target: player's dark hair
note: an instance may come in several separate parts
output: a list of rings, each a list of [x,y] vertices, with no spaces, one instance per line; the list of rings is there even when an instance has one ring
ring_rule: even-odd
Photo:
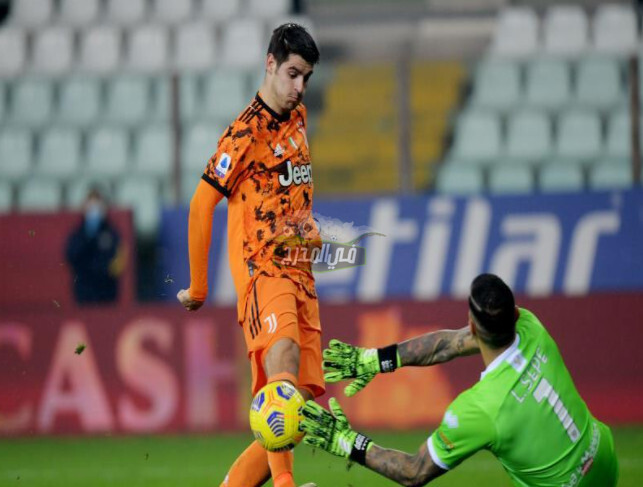
[[[509,345],[515,338],[515,326],[517,317],[514,296],[511,290],[504,281],[494,274],[481,274],[472,281],[469,299],[469,307],[474,319],[479,338],[486,344],[493,348],[499,348]]]
[[[300,56],[307,62],[312,65],[318,64],[319,60],[320,54],[316,44],[309,32],[301,25],[294,23],[287,23],[275,28],[272,34],[267,53],[271,54],[275,57],[278,66],[288,59],[290,54],[295,54]]]

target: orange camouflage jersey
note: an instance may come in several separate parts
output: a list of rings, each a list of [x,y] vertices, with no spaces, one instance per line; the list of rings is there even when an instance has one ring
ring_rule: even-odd
[[[293,265],[283,260],[293,242],[310,247],[319,245],[319,234],[312,215],[313,181],[306,129],[306,108],[302,105],[284,115],[276,114],[257,94],[254,100],[227,129],[219,140],[217,151],[208,164],[202,178],[228,199],[228,247],[230,266],[238,297],[239,321],[243,320],[247,294],[255,278],[261,275],[290,278],[311,296],[316,296],[310,262],[305,259]]]

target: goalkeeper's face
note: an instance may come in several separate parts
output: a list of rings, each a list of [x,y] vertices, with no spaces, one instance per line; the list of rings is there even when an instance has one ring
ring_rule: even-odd
[[[267,76],[268,86],[271,92],[271,97],[279,106],[281,113],[285,113],[294,109],[302,101],[307,85],[309,79],[313,72],[313,66],[304,60],[301,56],[294,54],[290,54],[288,58],[278,66],[276,59],[269,53],[267,65]]]

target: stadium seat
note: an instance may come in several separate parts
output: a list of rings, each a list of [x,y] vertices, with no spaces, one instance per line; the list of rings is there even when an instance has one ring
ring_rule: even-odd
[[[59,90],[59,102],[57,114],[57,120],[64,124],[83,127],[95,122],[99,117],[102,111],[101,94],[101,87],[98,81],[92,78],[70,78],[61,83]]]
[[[147,15],[147,0],[107,0],[107,18],[108,22],[121,26],[131,26],[141,23]]]
[[[530,167],[521,165],[496,164],[490,167],[489,178],[489,189],[492,193],[499,194],[523,194],[533,192],[535,187],[533,171]]]
[[[116,71],[121,61],[122,36],[120,31],[117,28],[109,26],[96,26],[85,31],[82,35],[80,41],[80,68],[88,73],[104,74]]]
[[[7,97],[8,99],[7,92],[7,85],[0,80],[0,125],[8,118]]]
[[[149,114],[150,98],[150,86],[148,78],[137,76],[123,76],[111,79],[107,85],[107,94],[105,111],[106,119],[117,124],[121,124],[136,125],[145,122],[146,118]]]
[[[92,177],[103,176],[110,178],[114,178],[122,175],[126,173],[129,160],[129,150],[127,133],[122,130],[110,127],[101,127],[88,134],[87,147],[87,167],[86,174]]]
[[[140,234],[144,236],[152,236],[157,229],[159,221],[161,204],[158,189],[156,183],[146,178],[138,177],[140,178],[127,178],[118,182],[115,191],[115,202],[117,206],[133,209],[135,227]]]
[[[181,23],[189,19],[192,13],[193,5],[192,0],[153,0],[152,4],[153,20],[159,22],[166,24],[176,24]]]
[[[548,110],[558,110],[564,107],[569,101],[571,97],[571,76],[569,66],[566,62],[553,59],[543,59],[528,63],[526,67],[526,87],[525,100],[527,105],[536,108],[540,108]]]
[[[9,183],[4,181],[0,181],[0,214],[7,213],[12,209],[13,202],[12,187]]]
[[[554,161],[541,168],[539,181],[541,191],[546,193],[553,192],[573,192],[582,191],[584,187],[584,179],[582,167],[576,164],[568,163],[564,161]]]
[[[52,177],[63,179],[77,176],[81,168],[81,138],[79,132],[72,129],[64,128],[52,128],[41,134],[39,146],[36,171],[39,176]]]
[[[9,21],[10,23],[21,27],[32,29],[44,26],[51,23],[54,7],[54,0],[13,0]]]
[[[137,174],[145,175],[160,178],[162,177],[167,178],[171,176],[172,172],[173,146],[171,133],[169,127],[165,125],[156,125],[152,126],[146,126],[138,131],[134,139],[134,166]]]
[[[240,12],[241,2],[243,0],[228,0],[224,2],[220,0],[201,0],[201,8],[196,17],[204,20],[217,22],[226,21],[236,16]]]
[[[576,99],[579,104],[598,109],[607,109],[612,107],[622,98],[621,83],[621,77],[618,64],[613,60],[605,58],[595,58],[591,59],[584,59],[579,63],[577,73],[577,82]]]
[[[636,20],[636,15],[631,6],[620,4],[603,4],[598,6],[594,15],[593,30],[594,49],[598,52],[609,54],[617,54],[626,55],[635,52],[637,46],[638,40]]]
[[[182,159],[181,163],[183,172],[198,171],[203,172],[209,160],[216,152],[218,141],[222,134],[223,130],[220,126],[206,123],[197,123],[187,128],[183,137],[182,152]]]
[[[4,27],[0,29],[0,51],[2,54],[0,57],[0,78],[14,77],[22,73],[25,69],[27,52],[27,45],[25,32],[21,29],[8,27]]]
[[[85,202],[90,189],[95,187],[99,188],[102,195],[109,201],[113,198],[113,193],[111,185],[106,183],[106,181],[102,178],[96,177],[92,178],[82,177],[77,177],[68,181],[66,193],[65,206],[67,209],[78,210],[82,208]]]
[[[58,21],[63,24],[75,27],[83,27],[94,23],[97,19],[100,13],[100,0],[60,0],[60,8],[58,17]]]
[[[32,133],[27,130],[5,127],[0,132],[0,180],[4,181],[21,179],[26,177],[31,174],[32,167],[33,147]]]
[[[545,14],[543,22],[544,42],[544,51],[548,54],[562,56],[577,56],[584,53],[588,46],[588,21],[586,13],[581,6],[571,5],[560,5],[558,6],[550,6]]]
[[[32,67],[34,72],[51,76],[65,74],[69,72],[72,67],[74,60],[74,41],[72,31],[68,28],[56,26],[43,29],[36,33],[33,43]]]
[[[201,114],[202,107],[201,102],[201,86],[200,77],[194,74],[182,74],[179,81],[180,116],[182,121],[191,121],[199,117]]]
[[[202,109],[205,116],[219,123],[226,124],[230,124],[252,100],[247,98],[248,93],[247,84],[247,80],[245,72],[238,70],[220,69],[207,76],[205,80],[203,105]]]
[[[602,161],[590,168],[589,179],[590,188],[596,190],[627,189],[633,186],[631,164],[627,161]]]
[[[35,127],[45,124],[51,119],[53,112],[53,86],[51,82],[45,79],[28,78],[26,79],[21,79],[20,83],[14,84],[12,88],[11,105],[11,122],[14,124]]]
[[[228,67],[255,68],[263,61],[264,54],[264,42],[262,24],[259,20],[247,18],[233,19],[225,24],[222,41],[222,61]]]
[[[624,109],[612,113],[608,120],[607,127],[606,152],[606,156],[613,159],[628,159],[631,154],[631,130],[630,115],[628,111]],[[640,130],[643,134],[643,118],[640,122]]]
[[[553,152],[552,141],[552,132],[551,123],[549,117],[543,113],[530,111],[523,111],[511,115],[507,120],[507,139],[506,154],[508,158],[526,162],[538,162],[546,158]]]
[[[189,70],[203,70],[211,67],[216,64],[216,55],[213,29],[209,24],[201,23],[192,23],[188,24],[184,24],[178,27],[175,34],[174,66],[182,71]]]
[[[265,19],[273,19],[288,14],[291,6],[291,0],[248,0],[249,4],[247,8],[253,17],[254,16]]]
[[[484,112],[472,112],[462,114],[457,123],[455,130],[453,152],[454,158],[464,161],[487,162],[496,158],[500,155],[501,147],[501,130],[499,118],[495,114]]]
[[[556,154],[561,158],[587,162],[600,156],[602,151],[602,139],[600,121],[599,117],[594,113],[582,110],[572,110],[561,115],[559,119],[558,126]]]
[[[62,205],[62,189],[60,183],[51,179],[30,179],[18,187],[17,202],[17,207],[22,211],[53,212],[59,210]]]
[[[133,30],[129,36],[127,62],[129,68],[135,71],[148,72],[160,72],[166,70],[168,63],[168,32],[162,27],[158,25],[144,25]]]
[[[501,57],[522,58],[535,54],[538,49],[538,39],[539,21],[537,15],[533,9],[525,7],[510,7],[501,10],[498,18],[491,50],[493,54]]]
[[[438,173],[436,180],[436,191],[443,194],[458,195],[468,195],[481,193],[484,189],[484,182],[481,168],[473,166],[450,163],[442,166]]]
[[[517,64],[506,61],[490,61],[481,63],[478,69],[475,76],[473,96],[473,104],[478,107],[496,110],[506,110],[516,105],[519,101],[521,92],[520,85],[520,70]]]

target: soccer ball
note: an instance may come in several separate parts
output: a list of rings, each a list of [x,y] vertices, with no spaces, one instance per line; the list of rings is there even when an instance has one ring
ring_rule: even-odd
[[[283,381],[276,381],[268,384],[258,391],[252,402],[249,415],[251,428],[257,441],[268,451],[286,451],[292,449],[300,442],[304,434],[300,429],[300,424],[303,419],[302,411],[305,402],[302,396],[291,383]]]

